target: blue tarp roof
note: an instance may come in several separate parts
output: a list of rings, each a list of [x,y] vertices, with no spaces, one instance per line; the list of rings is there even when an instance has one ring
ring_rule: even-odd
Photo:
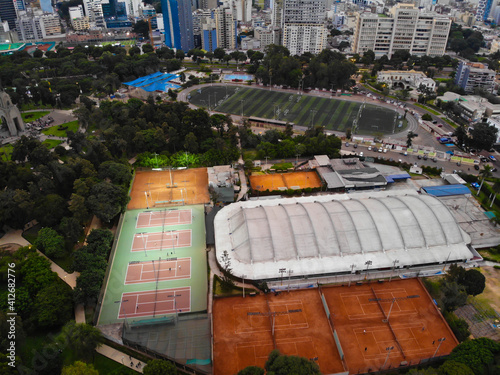
[[[392,183],[398,180],[410,179],[412,177],[407,173],[403,173],[401,174],[397,174],[386,176],[385,177],[388,183]]]
[[[430,195],[432,195],[437,197],[458,195],[471,194],[471,192],[467,186],[459,184],[449,185],[440,186],[426,187],[422,188]]]
[[[169,88],[176,89],[181,87],[181,86],[168,82],[178,77],[178,75],[158,72],[150,75],[139,78],[133,81],[127,82],[123,84],[135,87],[140,88],[148,92],[159,91],[168,91]]]

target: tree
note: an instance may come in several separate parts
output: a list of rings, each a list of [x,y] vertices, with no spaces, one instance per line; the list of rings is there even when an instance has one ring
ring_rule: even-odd
[[[147,21],[141,20],[137,22],[136,22],[132,29],[133,31],[134,32],[138,34],[142,34],[143,38],[149,39],[149,25]]]
[[[479,171],[479,175],[482,176],[481,183],[478,190],[477,195],[479,196],[481,190],[485,179],[491,177],[492,173],[492,167],[489,165],[483,165],[483,168]]]
[[[75,295],[74,297],[77,303],[92,303],[96,301],[99,295],[104,277],[106,271],[99,269],[85,269],[78,277],[76,281],[76,286],[74,290]]]
[[[143,53],[147,54],[148,53],[154,52],[154,47],[150,44],[143,44],[142,47]]]
[[[173,101],[175,101],[177,98],[177,93],[171,89],[169,89],[168,92],[168,94]]]
[[[101,182],[92,187],[90,195],[87,200],[89,208],[97,217],[105,222],[109,222],[117,215],[124,210],[129,198],[127,194],[127,189],[120,186],[114,185],[108,182]]]
[[[177,370],[176,366],[172,363],[168,361],[155,359],[151,361],[144,367],[143,372],[144,375],[177,375]]]
[[[424,113],[426,114],[422,115],[422,120],[428,121],[432,121],[432,116],[428,113]]]
[[[442,285],[443,297],[443,303],[446,311],[451,312],[462,306],[466,304],[467,298],[467,294],[464,287],[460,285],[455,282],[448,282],[444,281]]]
[[[448,360],[440,366],[438,370],[440,375],[474,375],[474,373],[466,364],[452,360]]]
[[[61,221],[59,226],[59,230],[63,233],[67,241],[71,244],[73,244],[77,242],[79,238],[83,231],[83,229],[78,220],[74,217],[64,217]]]
[[[496,137],[498,130],[495,126],[484,123],[477,123],[470,132],[471,136],[471,145],[475,148],[481,150],[490,150],[496,141],[497,137]]]
[[[103,180],[108,178],[113,184],[128,187],[132,178],[132,174],[130,168],[130,166],[112,161],[106,161],[99,166],[98,177]]]
[[[42,228],[38,233],[37,239],[35,240],[35,244],[39,250],[50,258],[59,258],[65,255],[65,251],[64,242],[64,238],[51,228]]]
[[[482,293],[484,291],[486,278],[481,272],[476,269],[470,269],[465,272],[463,283],[468,294],[475,296]]]
[[[459,318],[453,313],[445,313],[445,317],[447,322],[458,340],[461,342],[465,341],[470,335],[469,326],[467,322],[463,319]]]
[[[84,362],[78,361],[76,361],[71,365],[63,367],[61,374],[62,375],[99,375],[99,371],[94,368],[92,364],[88,364]]]
[[[34,302],[34,308],[36,315],[38,326],[45,329],[59,327],[61,326],[71,319],[73,312],[73,306],[72,291],[70,287],[60,280],[55,283],[47,286],[38,293]]]
[[[86,360],[91,359],[96,348],[100,346],[102,341],[102,334],[99,329],[90,325],[83,323],[77,323],[74,321],[69,321],[62,329],[61,334],[58,339],[71,348],[81,359]]]
[[[413,133],[412,131],[408,131],[407,135],[407,139],[406,144],[407,148],[411,148],[412,144],[412,142],[413,138],[417,137],[417,134]]]
[[[220,48],[216,48],[213,53],[214,53],[214,57],[220,61],[221,63],[226,53],[224,49],[219,47]]]
[[[248,366],[237,373],[237,375],[264,375],[265,373],[264,369],[261,368],[256,366]]]
[[[268,359],[265,365],[266,370],[268,375],[288,375],[292,374],[297,375],[321,375],[318,364],[312,361],[302,357],[281,355],[278,350],[273,350],[269,355]]]
[[[477,375],[484,374],[487,366],[493,363],[496,354],[500,352],[500,344],[493,341],[493,340],[486,338],[480,338],[471,340],[462,343],[453,349],[449,356],[449,360],[455,361],[466,365]]]

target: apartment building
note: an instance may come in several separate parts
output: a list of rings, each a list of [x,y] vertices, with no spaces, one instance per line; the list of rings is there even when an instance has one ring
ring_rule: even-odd
[[[48,14],[34,15],[24,12],[16,19],[16,31],[17,31],[19,40],[28,42],[29,41],[39,41],[48,36],[56,35],[61,33],[61,28],[58,14]]]
[[[234,17],[231,8],[226,8],[220,7],[215,10],[214,14],[217,33],[217,46],[226,50],[232,50],[236,49],[237,45],[237,22]]]
[[[477,89],[482,89],[488,92],[493,93],[495,86],[495,73],[493,70],[489,69],[487,64],[479,63],[475,63],[464,61],[460,61],[459,65],[458,65],[455,77],[455,84],[463,88],[467,94],[473,93]]]
[[[433,13],[422,13],[412,4],[399,3],[391,9],[389,16],[369,13],[357,13],[355,29],[353,40],[353,51],[361,54],[369,50],[373,50],[377,58],[386,55],[390,58],[395,50],[407,50],[413,55],[421,56],[425,55],[432,56],[440,56],[444,55],[452,20],[448,17]]]
[[[292,55],[300,55],[305,52],[318,53],[326,47],[326,39],[328,32],[325,25],[326,15],[326,0],[276,0],[273,6],[272,23],[273,27],[281,29],[281,40],[279,44],[284,45],[289,50]]]

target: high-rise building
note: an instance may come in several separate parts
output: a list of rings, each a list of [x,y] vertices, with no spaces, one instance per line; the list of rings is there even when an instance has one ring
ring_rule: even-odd
[[[326,0],[278,0],[274,2],[273,13],[273,25],[281,27],[282,33],[282,39],[281,43],[289,50],[292,55],[300,55],[305,52],[318,53],[326,47],[326,38],[328,33],[325,25],[326,5]]]
[[[476,21],[482,22],[486,21],[489,16],[491,10],[494,3],[495,3],[494,0],[479,0],[476,12]]]
[[[16,21],[16,29],[19,39],[23,41],[39,41],[48,36],[60,34],[61,33],[61,29],[59,17],[57,14],[52,14],[34,15],[23,12]]]
[[[7,21],[11,30],[14,30],[16,25],[16,20],[18,16],[18,10],[16,4],[13,0],[0,0],[0,20],[3,21]]]
[[[165,43],[168,47],[173,48],[180,49],[186,52],[189,50],[194,48],[193,27],[191,7],[191,0],[161,0],[165,32]]]
[[[458,66],[455,77],[455,84],[465,90],[467,94],[473,93],[477,89],[481,89],[491,93],[493,92],[495,85],[495,71],[488,69],[488,65],[483,63],[476,63],[461,61]]]
[[[85,8],[85,14],[89,19],[91,26],[99,28],[105,28],[106,24],[104,18],[102,6],[102,0],[83,0],[84,10]]]
[[[213,52],[217,47],[217,30],[216,23],[214,17],[209,16],[205,17],[201,20],[201,48],[207,51]]]
[[[217,47],[222,48],[226,50],[232,50],[236,49],[237,43],[237,28],[236,21],[233,16],[233,12],[228,8],[219,7],[215,11],[215,21],[217,33]]]
[[[425,55],[432,56],[440,56],[444,55],[451,25],[451,18],[434,13],[421,13],[414,5],[400,3],[391,9],[391,17],[380,17],[376,14],[369,13],[357,14],[353,43],[353,52],[358,53],[363,53],[371,49],[377,57],[386,55],[390,58],[396,50],[407,50],[413,55],[421,56]]]

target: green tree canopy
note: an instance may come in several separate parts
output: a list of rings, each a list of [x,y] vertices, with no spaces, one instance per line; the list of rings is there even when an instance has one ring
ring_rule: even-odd
[[[484,275],[480,271],[476,269],[470,269],[465,272],[463,283],[468,294],[475,296],[482,293],[484,291],[486,284],[486,279]]]
[[[73,307],[72,289],[61,280],[57,280],[57,282],[47,286],[37,294],[34,303],[34,308],[36,315],[38,326],[44,328],[49,328],[60,327],[72,318],[74,310]]]
[[[265,370],[259,367],[255,366],[248,366],[237,373],[237,375],[263,375],[265,374]]]
[[[172,363],[168,361],[162,360],[152,360],[144,367],[143,372],[144,375],[177,375],[177,370],[176,366]]]
[[[493,362],[495,354],[500,353],[500,344],[493,341],[493,340],[486,338],[478,338],[470,341],[466,341],[455,347],[449,356],[449,360],[455,361],[466,365],[477,375],[482,375],[487,367],[489,365]]]
[[[69,321],[63,328],[61,334],[58,339],[71,348],[81,359],[86,360],[91,359],[96,348],[100,346],[102,341],[102,335],[99,329],[90,325],[83,323],[77,323],[74,321]]]
[[[99,375],[99,371],[94,368],[92,364],[88,364],[84,362],[78,361],[76,361],[71,365],[63,367],[61,374],[62,375]]]
[[[35,240],[35,244],[39,250],[50,258],[59,258],[65,255],[65,249],[64,238],[51,228],[42,228],[38,233],[37,239]]]
[[[288,375],[292,374],[297,375],[315,375],[313,374],[321,375],[318,364],[312,361],[302,357],[281,355],[278,350],[273,350],[269,355],[268,359],[265,366],[268,375]]]
[[[439,367],[439,374],[442,375],[474,375],[474,372],[465,364],[457,361],[451,360],[447,360],[444,364]]]

